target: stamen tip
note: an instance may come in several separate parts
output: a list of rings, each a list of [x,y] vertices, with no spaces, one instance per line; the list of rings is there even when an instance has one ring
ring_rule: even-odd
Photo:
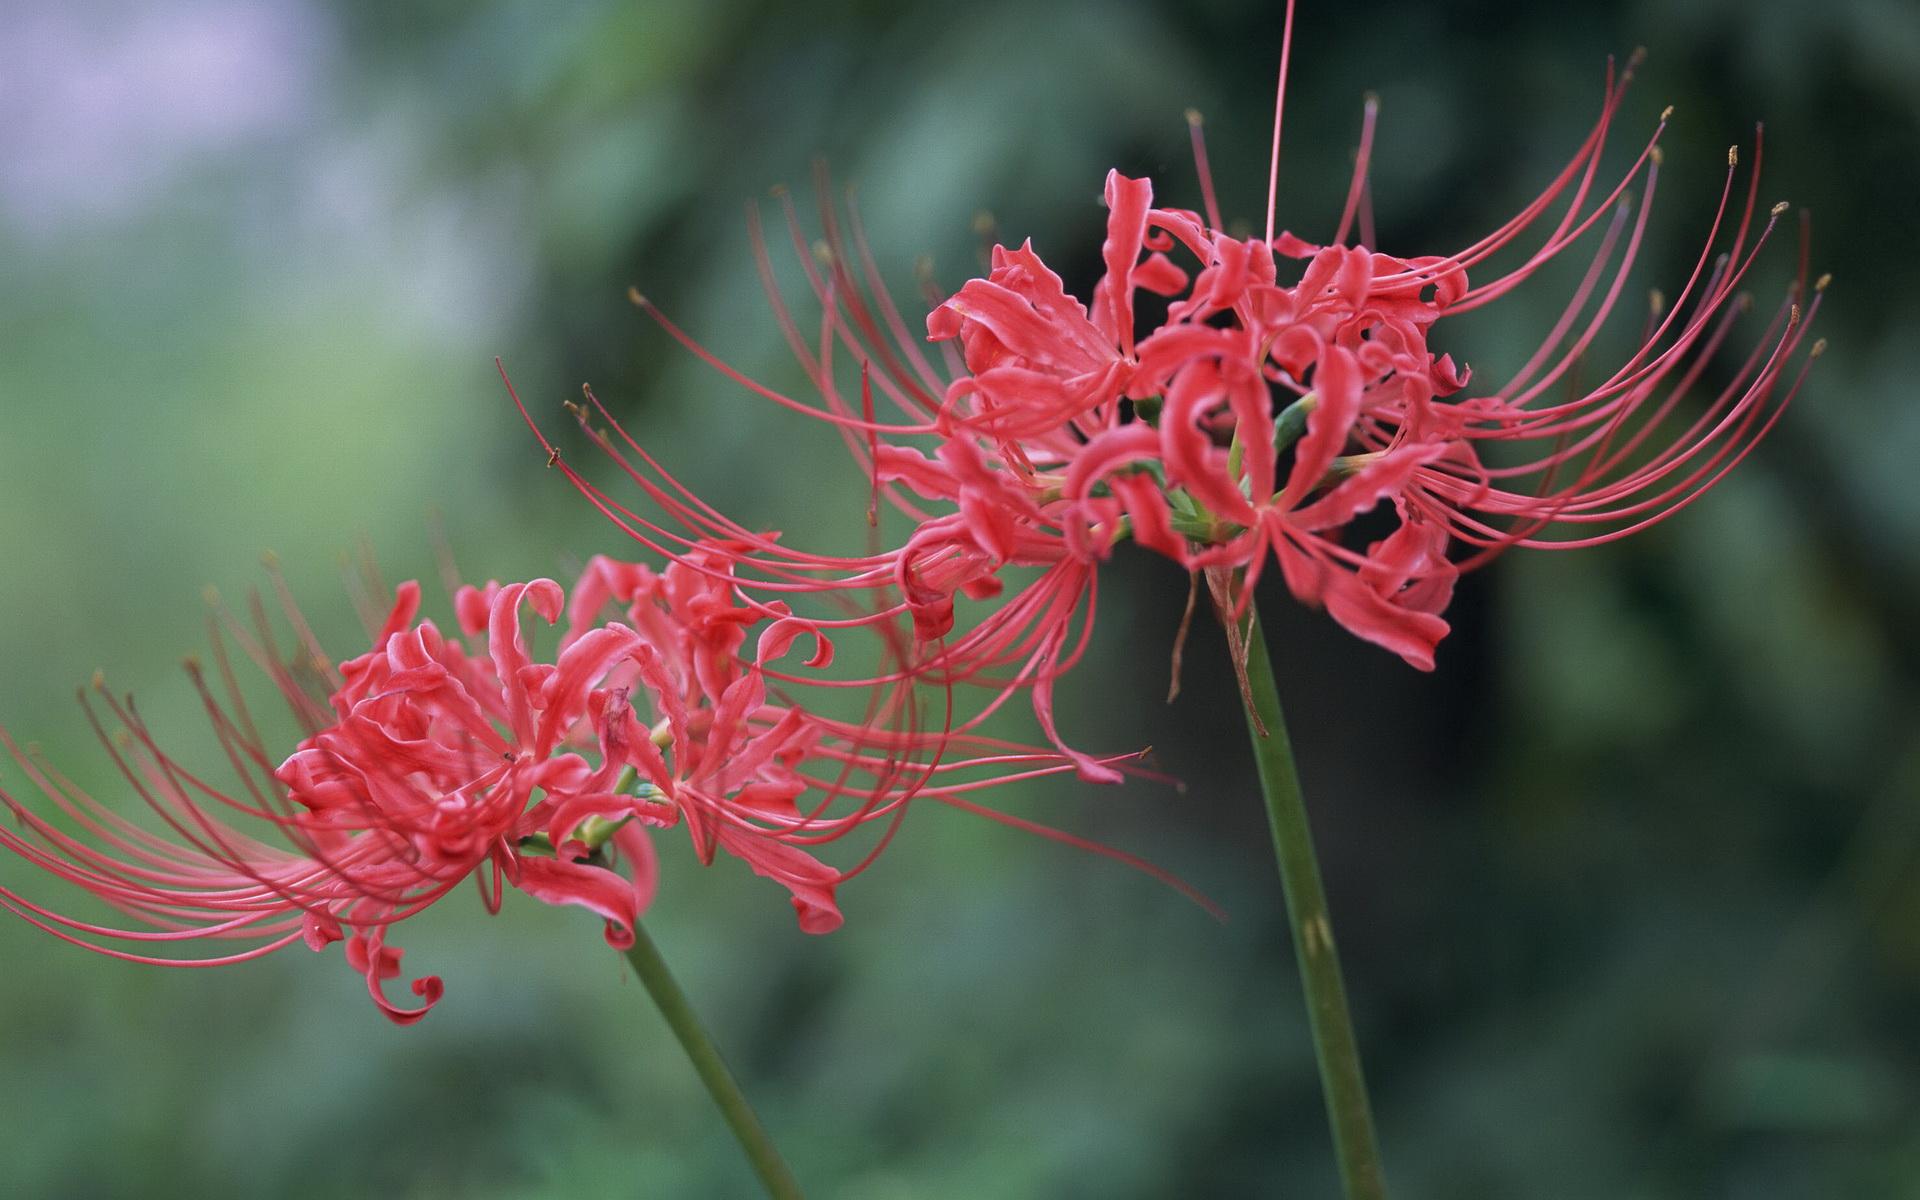
[[[1790,202],[1782,201],[1774,205],[1770,211],[1772,216],[1777,218],[1785,213],[1791,207]]]
[[[217,588],[212,585],[208,585],[203,588],[202,593],[203,602],[210,607],[218,608],[221,603],[221,597]]]
[[[1672,105],[1667,105],[1660,114],[1660,121],[1663,123],[1671,119],[1676,108]]]
[[[1666,299],[1662,290],[1658,289],[1652,289],[1649,296],[1651,310],[1654,316],[1659,316],[1664,313],[1666,305]]]
[[[1730,168],[1738,165],[1738,145],[1730,146],[1728,153],[1728,164]]]
[[[270,571],[277,570],[279,566],[279,561],[276,553],[269,548],[261,553],[261,563],[264,568]]]
[[[1646,60],[1648,53],[1647,47],[1641,45],[1634,48],[1627,60],[1627,68],[1630,72],[1642,65]]]
[[[650,307],[650,303],[637,287],[630,285],[627,291],[627,297],[632,304],[643,308]]]
[[[1650,149],[1649,154],[1650,160],[1654,166],[1662,165],[1664,161],[1664,153],[1661,147],[1655,146]]]
[[[1823,292],[1832,281],[1832,277],[1831,273],[1822,273],[1815,282],[1814,289],[1817,292]]]
[[[1186,121],[1190,127],[1199,128],[1204,124],[1203,118],[1201,113],[1197,108],[1189,107],[1184,112]]]
[[[1789,326],[1797,325],[1801,319],[1802,313],[1800,306],[1796,303],[1791,306],[1790,311]]]
[[[90,685],[94,690],[102,692],[106,691],[106,677],[103,669],[96,669],[93,673],[90,681]]]
[[[1812,346],[1809,353],[1809,358],[1817,358],[1825,353],[1828,344],[1826,338],[1819,338]]]

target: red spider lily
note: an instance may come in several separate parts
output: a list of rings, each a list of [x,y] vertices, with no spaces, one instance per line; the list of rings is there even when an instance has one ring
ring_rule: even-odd
[[[165,827],[157,833],[119,815],[0,731],[0,740],[66,821],[51,820],[0,791],[23,828],[0,831],[0,845],[134,919],[129,929],[67,916],[4,886],[0,904],[62,939],[127,961],[199,967],[249,960],[301,940],[317,951],[340,939],[383,1013],[400,1024],[416,1022],[444,993],[434,975],[410,983],[420,1006],[405,1009],[387,1000],[382,986],[400,974],[402,953],[387,932],[473,876],[488,910],[497,912],[507,885],[547,903],[582,906],[605,918],[608,944],[624,949],[656,889],[655,849],[646,830],[685,822],[702,863],[725,851],[789,890],[802,930],[823,934],[842,923],[834,889],[873,860],[839,872],[807,851],[875,820],[886,823],[882,846],[913,798],[927,797],[1083,846],[1086,842],[975,806],[967,795],[982,788],[1071,768],[1060,757],[973,735],[917,732],[894,698],[877,695],[861,724],[835,721],[769,698],[768,673],[802,635],[815,639],[809,670],[829,664],[832,644],[807,624],[732,603],[726,547],[708,547],[662,573],[597,557],[574,589],[572,604],[553,580],[459,589],[454,606],[474,651],[418,618],[419,585],[403,584],[370,652],[334,668],[289,603],[302,644],[291,666],[284,662],[257,607],[255,633],[228,626],[277,684],[307,736],[276,764],[241,697],[218,626],[213,647],[227,701],[217,699],[197,664],[189,668],[242,792],[225,794],[160,748],[131,702],[100,691],[123,736],[113,739],[91,704],[86,710],[117,768]],[[567,625],[552,662],[532,657],[521,612]],[[235,952],[173,959],[144,951],[182,942],[239,945]],[[279,833],[283,847],[244,831],[250,821]],[[741,654],[753,626],[762,625],[751,658]],[[1162,877],[1132,857],[1090,846]],[[601,620],[610,606],[625,620]]]
[[[1733,375],[1697,402],[1701,381],[1751,302],[1741,289],[1786,206],[1757,219],[1758,161],[1736,203],[1735,154],[1698,263],[1673,303],[1655,314],[1635,351],[1602,381],[1557,399],[1617,305],[1640,246],[1661,163],[1659,124],[1614,183],[1599,183],[1602,157],[1631,75],[1610,70],[1598,119],[1568,162],[1521,212],[1463,250],[1444,256],[1398,257],[1346,243],[1352,226],[1370,230],[1367,177],[1377,107],[1370,99],[1346,207],[1330,245],[1274,232],[1271,195],[1266,237],[1240,239],[1223,232],[1196,117],[1192,127],[1206,213],[1154,206],[1150,182],[1109,174],[1103,276],[1082,305],[1030,245],[994,248],[990,271],[935,305],[925,330],[947,355],[944,372],[927,357],[882,284],[850,200],[845,230],[822,186],[823,236],[812,255],[789,200],[781,200],[822,317],[811,340],[779,294],[756,220],[751,232],[778,323],[821,400],[809,405],[746,379],[634,295],[674,338],[749,391],[834,425],[883,497],[915,524],[898,549],[851,558],[808,554],[734,523],[680,485],[616,423],[596,437],[659,510],[642,516],[561,463],[570,480],[630,534],[670,557],[704,536],[739,540],[742,596],[880,594],[872,610],[834,623],[885,623],[907,614],[925,650],[912,669],[941,684],[982,683],[994,688],[987,712],[1024,686],[1054,742],[1051,688],[1086,643],[1098,563],[1127,536],[1195,571],[1214,569],[1237,581],[1233,607],[1244,605],[1270,559],[1296,596],[1421,669],[1431,669],[1456,575],[1510,546],[1582,547],[1642,529],[1686,507],[1747,455],[1778,419],[1822,344],[1798,355],[1821,298],[1802,273]],[[1544,341],[1501,389],[1469,396],[1470,373],[1432,346],[1438,321],[1502,299],[1581,241],[1597,243],[1587,271]],[[956,597],[995,598],[1009,566],[1041,571],[951,643]],[[1496,253],[1527,244],[1523,261],[1483,283],[1468,282]],[[1392,521],[1384,536],[1354,546],[1350,526],[1377,509]],[[1135,296],[1144,291],[1166,300],[1164,321],[1138,329]],[[1281,258],[1303,263],[1284,284]],[[857,392],[839,363],[858,364]],[[1083,759],[1083,775],[1112,777]]]
[[[79,828],[75,835],[7,796],[24,832],[0,832],[0,844],[136,919],[139,928],[114,928],[64,916],[5,888],[0,903],[51,933],[116,958],[170,965],[214,965],[251,959],[301,939],[316,950],[344,937],[349,965],[365,974],[375,1002],[396,1023],[415,1022],[443,995],[437,976],[412,981],[421,1006],[405,1010],[384,998],[383,983],[399,974],[402,951],[387,944],[388,930],[474,875],[489,909],[498,910],[503,880],[546,902],[582,905],[606,918],[609,943],[631,944],[632,924],[654,895],[654,857],[641,825],[671,819],[670,807],[612,789],[621,762],[608,753],[598,767],[560,745],[575,725],[598,727],[603,751],[618,738],[604,717],[615,696],[591,685],[629,645],[621,637],[583,639],[551,665],[532,664],[521,635],[519,609],[526,602],[552,620],[561,607],[559,585],[544,580],[499,589],[491,601],[484,649],[472,655],[429,622],[415,623],[420,588],[404,584],[371,652],[335,668],[306,635],[294,667],[283,666],[261,619],[257,639],[234,627],[254,657],[266,666],[309,736],[277,766],[253,723],[216,630],[215,654],[230,697],[221,704],[196,666],[189,667],[243,792],[222,792],[160,748],[130,702],[106,696],[104,703],[125,734],[117,747],[89,705],[89,717],[125,779],[160,818],[168,835],[150,832],[95,800],[45,763],[6,742],[30,780]],[[244,943],[239,952],[191,959],[160,958],[122,947],[203,940]],[[288,846],[268,845],[233,822],[234,813],[275,828]],[[629,860],[628,877],[604,865],[604,846]],[[331,695],[323,703],[302,680],[302,674],[322,679]],[[544,858],[531,850],[536,841],[554,850]]]

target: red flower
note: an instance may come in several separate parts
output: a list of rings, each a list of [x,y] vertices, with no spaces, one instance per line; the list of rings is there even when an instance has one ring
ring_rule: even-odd
[[[489,607],[485,653],[472,655],[428,622],[415,623],[419,586],[404,584],[372,651],[335,669],[309,640],[292,669],[263,641],[248,647],[272,674],[310,735],[276,768],[236,690],[223,706],[193,667],[195,681],[244,789],[237,797],[217,790],[160,749],[128,701],[104,701],[127,735],[124,751],[98,731],[121,772],[172,833],[165,838],[125,820],[7,741],[32,781],[81,828],[77,837],[6,796],[25,832],[0,832],[0,844],[120,909],[143,927],[113,928],[64,916],[3,888],[0,903],[64,939],[131,961],[207,966],[252,958],[300,939],[316,950],[345,937],[348,964],[365,975],[376,1004],[397,1023],[414,1022],[441,997],[441,981],[429,975],[410,984],[422,1005],[403,1009],[384,998],[383,983],[399,975],[402,951],[388,944],[388,930],[475,875],[488,908],[498,909],[503,881],[548,902],[582,905],[606,918],[609,943],[625,946],[655,887],[654,859],[641,824],[670,820],[672,810],[649,799],[613,792],[614,763],[596,766],[561,745],[575,727],[597,723],[612,697],[592,685],[629,646],[629,638],[583,639],[551,666],[531,663],[519,628],[521,604],[557,618],[562,593],[546,580],[498,589]],[[180,961],[131,952],[121,946],[203,940],[244,942],[240,952]],[[289,848],[263,843],[233,822],[234,814],[276,827]],[[329,679],[331,693],[324,707],[299,680],[301,672]],[[630,861],[626,877],[602,861],[610,849]],[[234,686],[223,645],[215,642],[221,677]],[[536,839],[553,850],[543,858],[531,848]]]
[[[1757,163],[1736,219],[1730,212],[1736,158],[1694,274],[1623,364],[1602,381],[1553,400],[1616,306],[1639,246],[1660,169],[1659,126],[1613,185],[1595,183],[1629,77],[1610,74],[1600,116],[1569,162],[1515,217],[1456,254],[1401,258],[1344,242],[1355,223],[1370,231],[1366,178],[1376,108],[1369,100],[1360,153],[1337,234],[1328,246],[1271,230],[1261,239],[1222,233],[1195,118],[1195,148],[1208,214],[1155,206],[1149,181],[1109,174],[1103,275],[1083,306],[1029,244],[994,248],[990,271],[935,305],[926,335],[949,351],[944,374],[924,355],[882,286],[850,205],[850,239],[825,201],[824,269],[813,265],[790,203],[783,202],[822,314],[813,342],[774,288],[757,224],[752,231],[779,323],[822,400],[811,406],[745,379],[635,297],[677,340],[753,392],[837,426],[874,485],[915,527],[896,550],[855,558],[807,555],[732,522],[683,488],[619,428],[598,438],[660,509],[654,518],[620,504],[562,463],[570,479],[631,534],[665,554],[706,535],[737,539],[744,547],[734,585],[743,596],[872,593],[890,579],[889,598],[835,624],[885,624],[906,613],[924,650],[911,670],[942,685],[987,684],[989,712],[1015,688],[1027,688],[1051,737],[1051,687],[1084,642],[1098,563],[1128,536],[1193,571],[1216,569],[1237,580],[1239,605],[1273,560],[1293,593],[1358,634],[1429,670],[1457,573],[1509,546],[1583,546],[1643,528],[1683,508],[1737,464],[1772,426],[1822,347],[1798,355],[1820,296],[1800,278],[1731,380],[1694,411],[1690,396],[1748,304],[1739,289],[1785,207],[1777,205],[1756,232]],[[1440,320],[1504,298],[1581,240],[1598,241],[1590,267],[1545,341],[1502,388],[1469,394],[1470,373],[1433,347]],[[1007,567],[1038,567],[1041,573],[956,637],[956,597],[997,598]],[[1475,286],[1467,275],[1528,236],[1534,243],[1519,264]],[[1164,321],[1139,329],[1135,298],[1144,291],[1167,301]],[[1378,509],[1383,535],[1361,540],[1349,528]],[[859,405],[847,378],[835,361],[858,364]],[[890,403],[898,418],[876,418],[876,399]],[[1626,189],[1645,189],[1636,213]],[[1112,776],[1082,759],[1083,774]]]
[[[875,691],[862,722],[839,722],[769,697],[769,683],[796,640],[813,639],[805,672],[828,666],[833,646],[818,630],[769,606],[750,611],[734,602],[729,548],[708,545],[662,572],[596,557],[567,601],[553,580],[459,589],[454,606],[474,651],[418,618],[419,585],[404,583],[369,652],[333,668],[289,607],[303,644],[290,667],[267,635],[229,626],[277,684],[308,734],[277,767],[239,694],[222,640],[214,648],[227,703],[216,698],[196,665],[189,669],[243,789],[225,794],[160,749],[130,702],[101,694],[125,734],[119,745],[87,708],[116,767],[162,822],[164,834],[141,827],[91,797],[0,732],[20,766],[67,820],[57,824],[0,791],[23,829],[0,831],[0,845],[131,917],[126,927],[87,922],[0,886],[0,905],[67,941],[128,961],[199,967],[248,960],[301,940],[317,951],[338,940],[382,1011],[399,1024],[417,1021],[444,993],[437,976],[412,980],[417,1008],[389,1002],[383,985],[401,974],[402,951],[389,943],[389,930],[473,877],[490,912],[508,885],[546,903],[582,906],[605,919],[608,944],[623,949],[656,890],[655,850],[647,830],[685,822],[702,863],[725,851],[789,890],[802,929],[823,934],[842,923],[834,889],[874,857],[843,873],[808,850],[878,821],[883,845],[912,799],[926,797],[1074,842],[971,803],[973,790],[1071,768],[1061,757],[966,733],[921,730],[910,686]],[[530,655],[521,611],[567,626],[551,663]],[[145,951],[187,942],[240,948],[174,959]],[[246,831],[248,822],[276,831],[287,845],[276,847]],[[751,658],[741,652],[759,626]]]

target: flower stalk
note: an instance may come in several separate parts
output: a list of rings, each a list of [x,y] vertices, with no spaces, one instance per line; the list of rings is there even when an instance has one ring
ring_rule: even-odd
[[[1250,617],[1245,637],[1246,667],[1243,701],[1267,810],[1335,1149],[1347,1200],[1383,1200],[1386,1192],[1371,1110],[1308,817],[1262,628],[1249,602]]]
[[[760,1121],[686,995],[680,987],[643,924],[635,922],[633,943],[624,954],[676,1037],[772,1200],[805,1200],[799,1184]]]

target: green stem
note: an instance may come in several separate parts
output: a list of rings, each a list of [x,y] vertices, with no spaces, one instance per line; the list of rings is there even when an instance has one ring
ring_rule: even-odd
[[[1347,1200],[1381,1200],[1386,1193],[1372,1115],[1305,805],[1262,628],[1256,614],[1249,623],[1246,674],[1249,726],[1267,808],[1329,1118]]]
[[[625,955],[674,1033],[741,1146],[772,1200],[805,1200],[798,1183],[747,1100],[734,1077],[646,930],[636,921],[633,945]]]

